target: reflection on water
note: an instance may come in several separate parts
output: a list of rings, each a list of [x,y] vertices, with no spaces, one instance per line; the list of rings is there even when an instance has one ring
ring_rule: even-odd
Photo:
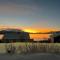
[[[35,40],[39,40],[48,39],[49,38],[51,34],[30,34],[30,38],[34,39]]]

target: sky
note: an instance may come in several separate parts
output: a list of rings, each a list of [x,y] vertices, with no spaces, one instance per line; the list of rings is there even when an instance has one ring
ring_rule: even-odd
[[[25,31],[33,32],[32,31],[34,32],[35,31],[41,32],[53,30],[60,30],[60,0],[0,0],[0,26],[14,26],[12,27],[16,26],[16,27],[25,29]]]

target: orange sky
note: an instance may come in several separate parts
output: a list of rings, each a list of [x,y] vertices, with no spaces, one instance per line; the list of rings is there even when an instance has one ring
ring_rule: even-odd
[[[28,32],[37,33],[35,32],[39,32],[46,33],[44,32],[56,31],[52,29],[36,29],[32,28],[34,29],[29,28],[25,28],[27,29],[24,29],[24,31]],[[43,39],[41,38],[45,39],[49,38],[49,35],[51,34],[30,34],[30,37],[34,39]]]
[[[58,31],[58,29],[46,28],[23,28],[24,31],[28,32],[37,33],[35,32],[39,33],[38,32],[44,33],[54,31]],[[30,34],[30,37],[34,39],[38,39],[36,40],[41,39],[46,39],[50,37],[50,34]]]

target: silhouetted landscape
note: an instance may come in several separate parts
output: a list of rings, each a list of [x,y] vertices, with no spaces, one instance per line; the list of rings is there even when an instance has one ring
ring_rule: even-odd
[[[60,0],[0,0],[0,60],[60,60]]]
[[[34,42],[47,43],[60,43],[60,31],[51,32],[45,33],[31,33],[25,32],[21,30],[15,29],[4,29],[6,30],[2,30],[0,31],[0,35],[2,35],[2,37],[0,39],[0,43],[5,43],[18,42]],[[31,39],[29,34],[51,34],[50,37],[50,38],[42,40],[36,41],[38,40],[34,41],[34,39]]]

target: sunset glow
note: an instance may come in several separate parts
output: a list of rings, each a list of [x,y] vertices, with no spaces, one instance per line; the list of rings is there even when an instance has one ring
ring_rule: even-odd
[[[24,28],[23,30],[30,33],[44,33],[53,31],[57,31],[57,29],[53,29],[43,28],[45,29],[41,28],[42,29],[38,28],[40,29],[36,28]]]
[[[24,29],[25,32],[33,33],[37,33],[38,31],[31,29]]]
[[[42,29],[37,29],[33,28],[35,29],[31,28],[33,29],[29,28],[25,28],[24,31],[31,33],[40,33],[38,32],[44,33],[53,31],[57,31],[57,29],[47,29],[49,28],[44,29],[40,28]],[[50,34],[30,34],[30,38],[33,39],[38,39],[36,40],[41,39],[48,39],[50,36]]]
[[[11,28],[13,29],[17,29],[22,30],[29,33],[40,33],[38,32],[43,33],[54,31],[57,31],[57,29],[52,29],[44,28],[46,29],[41,28],[41,29],[32,28],[24,27],[25,28],[14,26],[0,26],[0,29],[11,29]],[[29,34],[31,39],[45,39],[49,38],[49,35],[51,34]]]

